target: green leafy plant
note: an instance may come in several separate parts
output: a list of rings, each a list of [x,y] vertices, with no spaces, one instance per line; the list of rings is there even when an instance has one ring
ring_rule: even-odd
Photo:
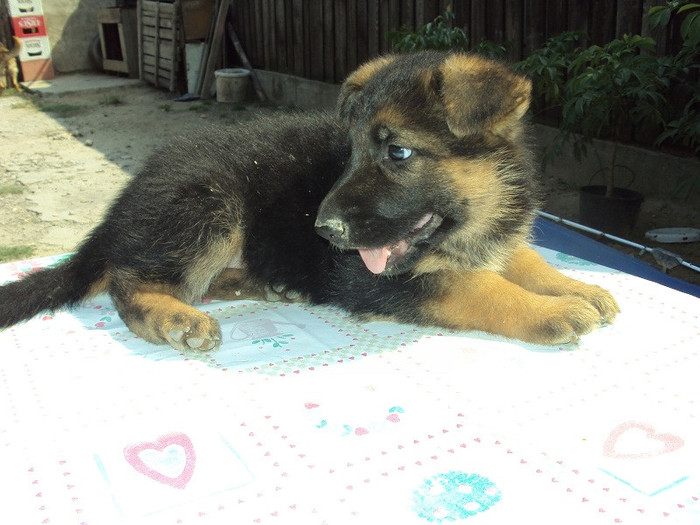
[[[524,73],[532,79],[535,96],[533,103],[533,109],[535,113],[562,106],[564,102],[564,87],[568,78],[569,67],[571,63],[581,51],[581,43],[588,39],[586,33],[578,31],[567,31],[550,38],[543,47],[537,50],[525,59],[515,64],[515,69]]]
[[[442,50],[454,50],[469,51],[469,40],[465,31],[461,28],[452,26],[456,15],[447,9],[444,14],[439,16],[416,31],[410,31],[403,27],[398,30],[390,32],[389,39],[392,49],[396,52],[414,52],[427,49]]]
[[[501,43],[486,39],[482,39],[482,41],[472,49],[472,51],[489,58],[499,60],[507,60],[510,50],[510,45]]]
[[[613,146],[606,170],[606,195],[611,197],[615,184],[614,177],[618,144],[625,131],[633,127],[639,129],[649,126],[663,126],[668,108],[668,103],[665,94],[669,86],[669,80],[666,72],[669,62],[656,57],[654,40],[637,35],[626,35],[621,39],[616,39],[603,46],[591,46],[577,54],[568,69],[569,77],[565,85],[560,128],[561,136],[567,139],[574,137],[574,152],[578,156],[586,153],[586,145],[592,138],[604,138],[612,141]]]
[[[667,142],[680,144],[692,150],[697,154],[700,153],[700,82],[698,78],[700,50],[700,3],[676,0],[668,2],[664,5],[652,7],[649,12],[648,25],[651,30],[667,27],[674,18],[682,18],[680,29],[680,34],[683,41],[681,48],[673,58],[674,74],[672,78],[674,90],[682,96],[687,101],[679,115],[667,124],[666,128],[658,137],[656,142],[657,146]]]
[[[700,3],[690,2],[686,0],[675,0],[670,1],[663,5],[651,7],[649,11],[648,22],[649,28],[653,30],[658,28],[667,26],[673,17],[679,15],[683,15],[683,19],[680,28],[680,33],[685,45],[696,48],[700,43]]]
[[[671,120],[661,134],[657,137],[656,145],[660,146],[667,143],[679,144],[692,150],[696,155],[700,154],[700,82],[698,73],[700,66],[700,3],[683,0],[673,0],[663,5],[652,7],[649,12],[648,25],[651,30],[660,29],[668,26],[672,20],[681,18],[680,35],[683,41],[681,48],[673,58],[676,74],[673,78],[673,88],[676,93],[685,94],[686,103],[677,118]],[[693,175],[680,180],[673,189],[673,193],[684,198],[695,192],[700,192],[700,175]]]

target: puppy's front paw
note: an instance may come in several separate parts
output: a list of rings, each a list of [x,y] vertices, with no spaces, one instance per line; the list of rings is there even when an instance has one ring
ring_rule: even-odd
[[[579,337],[601,326],[603,319],[600,311],[585,299],[574,296],[561,296],[559,297],[550,297],[540,309],[539,319],[535,320],[532,332],[529,336],[522,338],[540,344],[550,345],[557,344],[563,344],[577,341]]]
[[[614,297],[606,290],[596,285],[589,285],[585,284],[577,291],[577,295],[585,300],[597,309],[600,314],[603,323],[611,323],[620,311],[620,309]]]

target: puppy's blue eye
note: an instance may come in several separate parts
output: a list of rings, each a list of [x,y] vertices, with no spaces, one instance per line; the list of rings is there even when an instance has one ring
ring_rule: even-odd
[[[388,153],[389,157],[393,160],[405,160],[409,158],[413,153],[412,149],[392,144],[388,146]]]

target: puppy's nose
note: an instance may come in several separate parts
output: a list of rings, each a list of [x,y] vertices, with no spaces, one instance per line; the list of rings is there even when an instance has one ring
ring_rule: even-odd
[[[330,241],[338,241],[344,238],[347,232],[347,226],[340,220],[332,218],[316,220],[315,227],[317,234]]]

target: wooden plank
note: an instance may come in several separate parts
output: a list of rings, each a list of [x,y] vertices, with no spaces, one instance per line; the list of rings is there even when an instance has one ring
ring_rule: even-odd
[[[368,23],[367,26],[368,58],[378,55],[380,51],[379,24],[379,0],[368,0],[367,9],[367,19]]]
[[[617,6],[615,17],[616,21],[615,34],[616,38],[621,38],[625,34],[640,34],[642,31],[642,26],[643,4],[642,0],[617,0]]]
[[[142,46],[142,52],[144,55],[157,56],[167,56],[171,51],[173,44],[171,41],[163,40],[161,39],[159,43],[159,48],[160,49],[156,50],[156,45],[155,40],[144,39]]]
[[[289,47],[287,38],[286,15],[286,8],[284,0],[276,0],[275,5],[274,36],[274,45],[278,51],[275,70],[284,73],[289,73]]]
[[[264,69],[269,70],[277,70],[277,47],[274,38],[274,0],[260,0],[260,5],[262,29],[264,56]]]
[[[199,72],[194,95],[201,96],[206,70],[206,66],[208,62],[209,56],[211,53],[211,44],[217,20],[216,16],[212,16],[208,30],[207,35],[203,49]],[[216,3],[214,7],[213,13],[218,13],[222,0],[216,0]]]
[[[608,0],[590,0],[591,11],[590,12],[590,27],[589,32],[592,43],[600,45],[604,44],[615,38],[615,3]]]
[[[426,23],[425,14],[425,4],[426,4],[425,0],[415,0],[415,27],[418,28],[422,27]]]
[[[318,27],[318,31],[322,31],[324,47],[322,52],[323,58],[323,81],[330,83],[335,82],[335,68],[339,59],[345,52],[345,46],[351,44],[345,41],[345,34],[341,39],[340,35],[335,34],[336,28],[336,24],[339,29],[345,22],[344,1],[336,3],[334,0],[323,0],[323,17],[322,26]],[[336,5],[341,2],[343,5]]]
[[[510,54],[510,60],[515,61],[520,61],[523,57],[523,10],[521,2],[506,2],[504,15],[505,19],[505,33],[512,46]]]
[[[121,23],[121,13],[119,9],[113,8],[107,8],[101,9],[97,12],[97,20],[98,24],[108,23],[111,24],[116,24]]]
[[[524,22],[523,45],[523,54],[526,56],[530,54],[544,43],[543,39],[546,17],[545,0],[526,0],[524,3]]]
[[[324,46],[322,26],[323,22],[323,3],[317,0],[306,5],[306,9],[308,14],[308,28],[309,34],[308,47],[308,51],[305,55],[307,58],[310,68],[308,74],[310,79],[323,81],[323,56],[325,52]]]
[[[486,14],[485,37],[488,39],[501,44],[506,42],[505,19],[505,6],[506,0],[493,0],[486,5]]]
[[[348,31],[348,14],[349,8],[343,0],[335,0],[334,10],[335,28],[334,36],[335,42],[335,61],[331,56],[331,61],[334,65],[334,74],[331,78],[330,82],[342,82],[348,74],[348,59],[349,49],[353,49],[354,60],[356,61],[356,42],[357,36],[356,31]],[[352,0],[347,4],[354,4]],[[353,13],[353,19],[355,18]]]
[[[252,21],[254,46],[257,51],[257,59],[262,68],[266,67],[265,41],[263,32],[262,10],[259,1],[255,2]]]
[[[138,78],[145,81],[144,76],[142,58],[143,39],[142,30],[142,20],[143,0],[137,0],[137,34],[139,53],[139,63],[138,67],[139,73]]]
[[[154,27],[144,26],[143,31],[144,36],[155,38],[163,39],[169,41],[173,41],[175,37],[174,31],[170,29],[164,29],[158,30]]]
[[[287,0],[281,0],[285,8],[285,30],[286,38],[287,66],[288,64],[287,73],[293,73],[294,69],[294,31],[293,8],[292,3]]]
[[[216,22],[212,39],[210,51],[208,58],[200,95],[200,99],[207,100],[211,98],[211,88],[214,78],[214,70],[218,62],[221,55],[221,48],[225,25],[229,9],[231,5],[231,0],[222,0],[219,9],[217,13]]]
[[[439,3],[432,0],[423,0],[422,3],[423,18],[422,21],[416,21],[420,24],[419,27],[426,24],[431,21],[435,19],[441,13]]]
[[[387,39],[390,31],[398,29],[401,27],[401,6],[399,0],[390,0],[387,4],[386,30],[382,31],[380,37],[385,42],[384,47],[385,51],[389,51],[389,47]]]
[[[473,0],[471,3],[471,14],[470,18],[471,20],[469,36],[470,40],[470,47],[476,47],[482,40],[486,38],[486,29],[487,7],[483,0]]]
[[[358,0],[357,5],[357,13],[356,28],[357,34],[356,59],[354,65],[349,59],[348,64],[348,72],[354,69],[359,65],[365,62],[369,57],[369,19],[368,4],[367,0]]]
[[[469,39],[472,35],[471,23],[472,25],[471,10],[472,0],[462,0],[464,1],[446,6],[449,8],[450,12],[454,14],[454,20],[448,23],[452,27],[460,27],[465,28]],[[446,10],[442,10],[439,15],[443,16]]]
[[[156,12],[164,15],[165,16],[174,16],[175,10],[174,6],[172,3],[153,1],[144,0],[142,7],[142,11],[144,15],[152,14]]]
[[[399,27],[405,27],[415,31],[416,26],[415,21],[415,8],[416,0],[401,0],[399,7],[400,11],[399,18]]]
[[[547,6],[547,18],[544,38],[548,39],[561,33],[568,29],[568,8],[569,2],[566,0],[549,0]]]
[[[144,71],[148,74],[154,75],[157,70],[159,75],[160,76],[170,79],[173,73],[173,69],[169,66],[169,61],[165,60],[160,60],[158,65],[152,62],[146,61],[144,65]]]
[[[348,40],[348,44],[346,48],[346,55],[342,63],[342,67],[337,65],[335,78],[336,82],[342,82],[350,71],[354,70],[358,64],[357,54],[360,35],[358,33],[358,15],[357,10],[361,2],[358,0],[352,0],[347,3],[346,14],[345,14],[347,22],[345,30]],[[339,35],[337,35],[338,40],[343,38]]]
[[[569,31],[582,31],[589,35],[590,30],[589,19],[590,3],[576,2],[570,2],[567,8],[568,20],[567,26]]]
[[[143,24],[144,26],[164,28],[165,29],[173,29],[176,25],[174,17],[170,16],[162,16],[156,17],[155,13],[151,15],[143,15]]]
[[[388,35],[390,30],[392,28],[390,24],[390,9],[389,2],[383,1],[379,1],[378,18],[378,33],[377,37],[378,41],[378,52],[383,54],[389,51]]]
[[[155,31],[155,36],[154,34],[155,42],[155,59],[156,69],[159,62],[160,54],[160,35],[159,31]],[[159,16],[161,6],[162,5],[158,2],[155,7],[156,15],[156,20]],[[144,25],[144,35],[149,28]],[[158,80],[156,77],[156,84],[158,84]],[[156,26],[158,25],[156,21]]]
[[[254,89],[260,101],[266,100],[266,96],[264,92],[263,88],[257,75],[249,60],[237,35],[236,32],[229,21],[227,28],[233,45],[241,60],[244,67],[250,71]]]
[[[304,15],[303,0],[292,0],[293,37],[293,48],[294,60],[293,71],[296,76],[305,76],[306,73],[305,62]]]

